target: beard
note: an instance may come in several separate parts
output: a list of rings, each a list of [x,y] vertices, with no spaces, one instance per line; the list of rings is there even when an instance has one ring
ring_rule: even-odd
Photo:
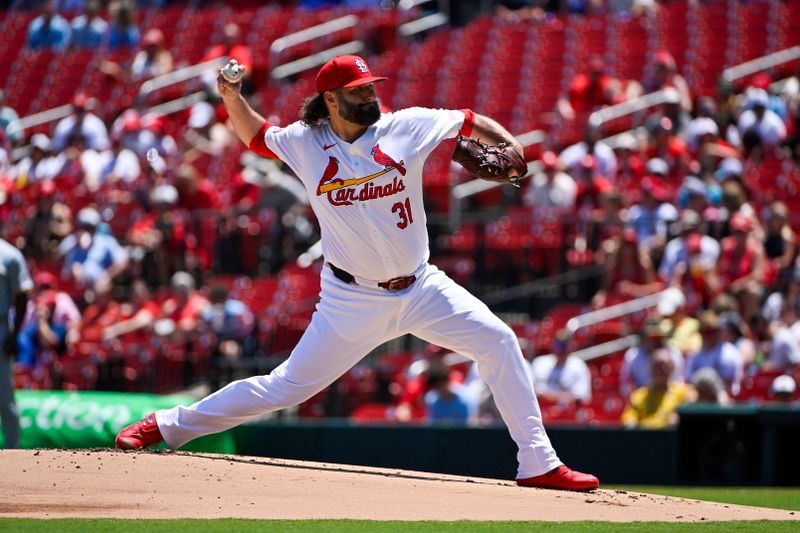
[[[341,117],[350,122],[367,127],[373,124],[379,120],[381,115],[380,105],[377,99],[373,102],[362,104],[355,104],[347,101],[342,94],[338,95],[339,107],[339,113]]]

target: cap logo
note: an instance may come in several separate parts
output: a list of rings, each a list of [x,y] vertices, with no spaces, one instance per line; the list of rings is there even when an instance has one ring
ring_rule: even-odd
[[[356,58],[355,60],[355,64],[359,71],[363,74],[365,74],[369,72],[368,68],[365,62],[360,59],[361,58]]]

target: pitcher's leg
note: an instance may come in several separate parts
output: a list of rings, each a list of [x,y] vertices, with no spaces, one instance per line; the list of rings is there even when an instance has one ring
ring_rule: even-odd
[[[386,339],[367,338],[356,342],[342,337],[337,333],[324,313],[318,311],[313,315],[311,323],[288,359],[266,376],[257,376],[231,383],[218,391],[188,407],[182,406],[156,412],[159,429],[164,439],[172,448],[176,448],[197,437],[226,430],[261,415],[301,403],[329,385],[350,368],[366,354]]]
[[[518,447],[518,478],[527,478],[548,472],[561,465],[545,431],[530,372],[530,366],[522,355],[516,335],[479,300],[439,271],[430,276],[426,276],[419,296],[403,315],[404,322],[411,333],[429,342],[451,349],[476,361],[481,378],[489,386],[501,415]]]

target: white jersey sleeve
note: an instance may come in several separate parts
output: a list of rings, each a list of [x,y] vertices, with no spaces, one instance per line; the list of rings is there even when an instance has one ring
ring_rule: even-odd
[[[431,109],[418,107],[412,107],[395,112],[396,116],[408,127],[415,147],[424,160],[443,140],[456,137],[464,124],[466,116],[463,111],[457,110]]]

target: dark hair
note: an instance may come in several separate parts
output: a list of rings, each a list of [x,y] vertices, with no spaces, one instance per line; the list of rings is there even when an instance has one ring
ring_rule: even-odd
[[[330,116],[329,111],[326,105],[323,97],[323,93],[320,93],[304,99],[299,114],[301,121],[310,127],[318,126],[330,120]]]

